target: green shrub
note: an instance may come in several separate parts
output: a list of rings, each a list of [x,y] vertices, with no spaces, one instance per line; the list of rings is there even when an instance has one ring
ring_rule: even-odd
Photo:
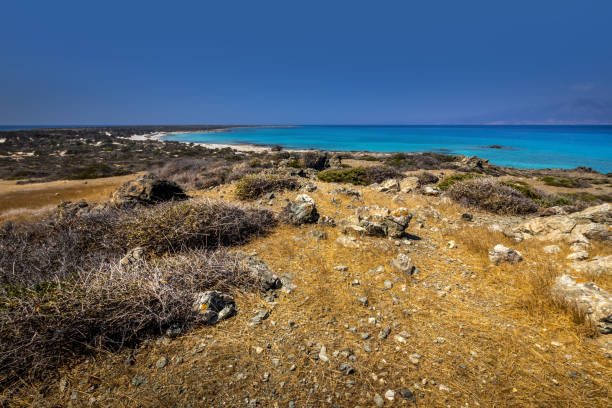
[[[540,179],[545,184],[551,186],[563,187],[568,188],[585,188],[590,187],[586,181],[578,179],[574,179],[565,177],[559,177],[547,176]]]
[[[446,177],[436,186],[441,190],[445,191],[447,190],[456,183],[461,181],[465,181],[479,177],[483,177],[479,174],[473,173],[458,173]]]
[[[359,167],[355,168],[343,169],[331,169],[322,171],[317,174],[317,177],[321,180],[327,182],[349,183],[356,185],[368,185],[368,180],[365,168]]]
[[[291,159],[286,165],[287,168],[302,168],[302,165],[301,165],[299,160],[297,159]]]
[[[521,193],[513,188],[502,184],[494,179],[488,178],[474,178],[456,182],[447,190],[452,199],[466,206],[475,207],[479,208],[499,214],[526,214],[536,212],[538,208],[537,204],[532,200],[526,197]]]
[[[267,193],[286,190],[297,190],[300,186],[299,180],[294,177],[291,177],[279,175],[248,175],[237,181],[235,189],[235,196],[241,200],[251,200],[256,199]]]

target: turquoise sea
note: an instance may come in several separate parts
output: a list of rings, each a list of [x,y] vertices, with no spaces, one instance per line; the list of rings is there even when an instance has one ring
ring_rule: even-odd
[[[574,168],[578,166],[586,166],[605,173],[612,172],[612,125],[582,126],[443,126],[431,125],[427,126],[315,126],[235,128],[225,132],[172,134],[166,137],[167,140],[202,143],[271,145],[278,144],[286,148],[301,149],[319,149],[341,151],[402,152],[435,152],[473,156],[489,159],[492,164],[522,168]],[[499,145],[503,148],[490,148],[491,145]]]

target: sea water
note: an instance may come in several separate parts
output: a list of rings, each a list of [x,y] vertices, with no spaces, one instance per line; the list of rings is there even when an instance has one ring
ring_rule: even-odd
[[[340,151],[401,152],[435,152],[470,156],[474,155],[488,159],[492,164],[522,168],[574,168],[578,166],[586,166],[602,172],[612,172],[612,125],[536,126],[432,126],[304,126],[282,127],[241,127],[222,132],[173,134],[166,137],[167,140],[202,143],[271,145],[277,144],[289,149],[318,149]]]

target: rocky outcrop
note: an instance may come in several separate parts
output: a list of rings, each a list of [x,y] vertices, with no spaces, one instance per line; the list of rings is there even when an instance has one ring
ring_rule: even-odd
[[[590,239],[601,241],[612,241],[612,233],[609,228],[612,223],[612,204],[607,203],[598,206],[592,207],[582,211],[568,215],[558,215],[547,217],[534,218],[523,223],[509,231],[505,234],[519,241],[525,239],[536,238],[541,240],[558,241],[562,240],[572,243],[580,242],[588,243]]]
[[[315,223],[318,221],[319,217],[314,200],[309,196],[305,194],[300,194],[291,202],[285,207],[281,213],[281,218],[287,222],[294,225],[299,225],[309,223]]]
[[[129,181],[123,185],[112,195],[111,202],[113,205],[121,207],[131,207],[137,205],[150,205],[166,201],[175,200],[182,200],[187,198],[186,194],[176,183],[169,181],[160,179],[153,174],[147,174],[136,179]]]
[[[372,206],[368,207],[360,207],[355,210],[355,215],[346,219],[340,221],[340,225],[344,233],[352,235],[362,235],[383,237],[400,238],[406,235],[406,230],[412,218],[412,214],[405,208],[399,208],[392,211],[385,207]]]
[[[384,181],[383,181],[377,189],[378,191],[383,192],[390,192],[395,193],[399,191],[400,189],[400,184],[397,179],[388,179]]]
[[[585,312],[585,315],[602,334],[612,334],[612,294],[600,288],[593,283],[585,281],[584,279],[575,277],[568,275],[562,275],[556,279],[551,291],[552,296],[562,303],[570,307],[576,307]]]
[[[612,276],[612,255],[607,256],[595,256],[592,260],[585,262],[574,262],[570,265],[573,269],[584,274],[593,275],[593,276],[604,275]]]
[[[516,263],[522,261],[522,255],[517,251],[511,248],[506,247],[501,244],[497,244],[493,249],[489,251],[488,255],[491,262],[497,265],[505,262],[510,263]]]
[[[231,295],[216,291],[206,291],[194,295],[194,301],[192,305],[192,310],[194,313],[198,313],[200,321],[205,324],[213,324],[230,317],[236,313],[235,302]]]

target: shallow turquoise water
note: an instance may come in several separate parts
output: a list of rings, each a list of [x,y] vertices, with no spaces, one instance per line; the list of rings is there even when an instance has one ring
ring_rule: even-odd
[[[437,152],[466,155],[474,155],[489,159],[492,164],[524,168],[573,168],[579,166],[587,166],[602,172],[612,172],[612,126],[298,126],[300,127],[238,128],[226,132],[177,134],[166,137],[167,140],[204,143],[281,145],[287,148],[304,149],[318,149],[344,151],[408,152]],[[502,145],[504,149],[490,149],[489,145]]]

